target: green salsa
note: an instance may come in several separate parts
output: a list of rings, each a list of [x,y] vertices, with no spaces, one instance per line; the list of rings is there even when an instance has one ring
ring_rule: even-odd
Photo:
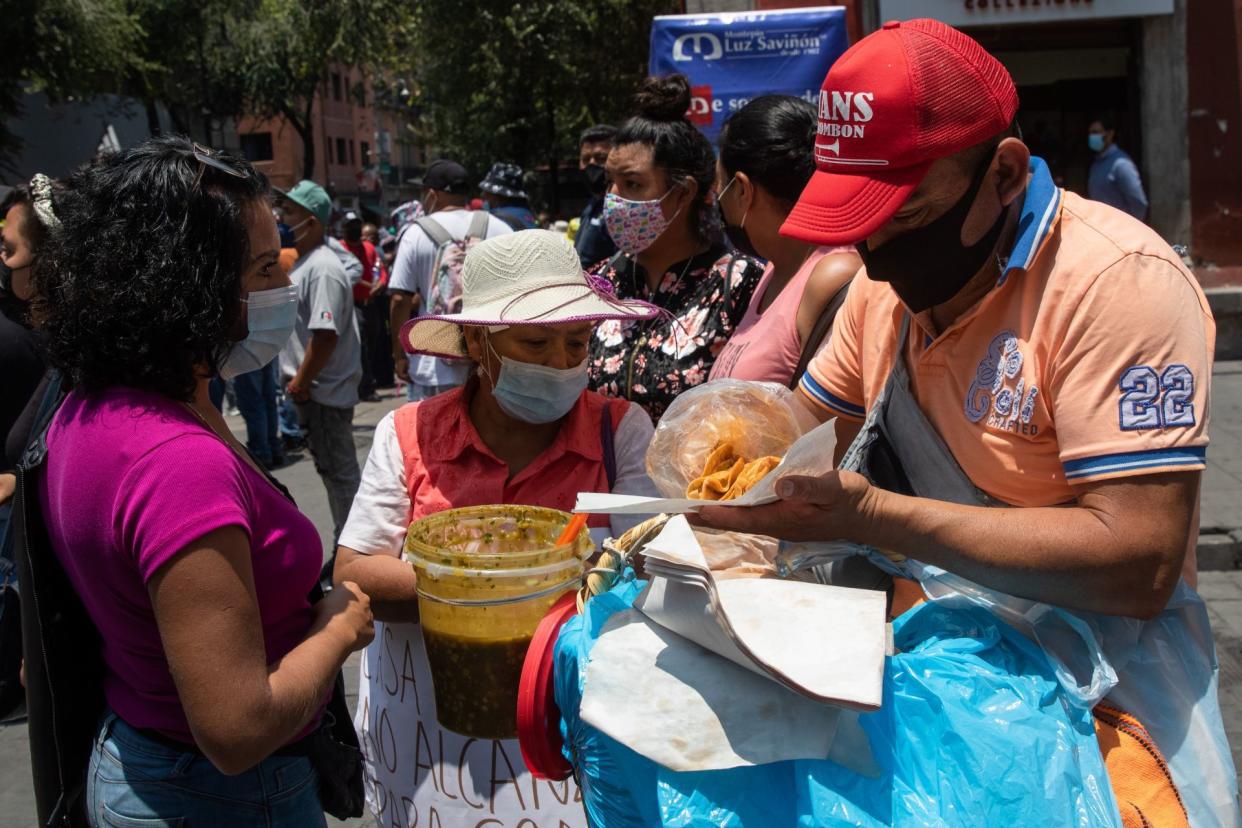
[[[441,726],[462,734],[478,738],[513,738],[517,736],[516,703],[521,673],[531,637],[497,640],[473,639],[444,634],[424,627],[423,632],[426,649],[432,671],[437,717]]]

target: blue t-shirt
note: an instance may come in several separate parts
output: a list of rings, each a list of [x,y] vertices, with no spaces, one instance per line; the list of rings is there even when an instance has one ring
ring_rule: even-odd
[[[600,196],[589,202],[581,217],[575,244],[583,268],[588,269],[613,256],[618,249],[608,233],[603,217],[604,197]]]
[[[1091,164],[1088,180],[1088,194],[1091,199],[1105,203],[1122,210],[1140,220],[1145,220],[1148,208],[1148,200],[1142,186],[1140,174],[1135,164],[1128,154],[1114,144],[1101,152]]]

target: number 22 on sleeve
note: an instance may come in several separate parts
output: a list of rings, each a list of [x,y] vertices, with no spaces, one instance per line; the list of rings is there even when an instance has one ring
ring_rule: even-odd
[[[1159,374],[1151,366],[1133,366],[1122,374],[1119,385],[1122,394],[1119,405],[1119,425],[1122,430],[1132,431],[1194,426],[1196,421],[1193,401],[1195,376],[1186,365],[1172,364]]]

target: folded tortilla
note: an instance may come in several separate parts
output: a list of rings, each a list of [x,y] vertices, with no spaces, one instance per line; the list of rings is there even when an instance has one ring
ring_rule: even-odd
[[[780,457],[768,456],[749,461],[739,456],[731,441],[722,441],[713,448],[705,463],[703,473],[688,485],[686,495],[690,499],[701,500],[724,501],[736,499],[747,492],[780,463]]]

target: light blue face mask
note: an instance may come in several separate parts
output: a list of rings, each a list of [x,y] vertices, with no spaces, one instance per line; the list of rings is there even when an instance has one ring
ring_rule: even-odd
[[[1088,143],[1089,149],[1095,152],[1100,152],[1104,147],[1104,135],[1100,133],[1088,133]]]
[[[220,377],[225,380],[265,367],[274,359],[289,340],[294,330],[297,318],[297,286],[290,285],[285,287],[251,292],[244,301],[246,308],[247,337],[233,344],[220,365]]]
[[[516,419],[533,424],[546,424],[560,419],[570,412],[588,384],[588,372],[586,359],[577,368],[561,369],[517,361],[501,356],[501,370],[491,392],[502,410]]]

